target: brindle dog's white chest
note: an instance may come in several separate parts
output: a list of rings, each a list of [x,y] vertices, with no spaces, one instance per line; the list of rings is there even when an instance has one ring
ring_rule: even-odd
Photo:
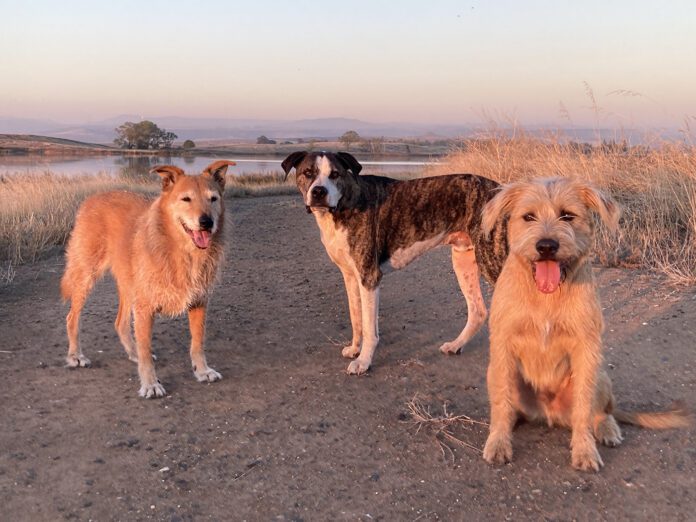
[[[350,249],[348,241],[348,233],[347,228],[337,227],[330,213],[323,211],[315,211],[313,212],[320,230],[321,240],[331,260],[341,267],[350,268],[354,267],[350,253]]]

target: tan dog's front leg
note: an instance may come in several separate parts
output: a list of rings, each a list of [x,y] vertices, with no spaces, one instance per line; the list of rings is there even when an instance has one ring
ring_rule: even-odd
[[[598,471],[604,465],[597,448],[592,426],[593,412],[597,374],[601,358],[600,340],[596,340],[587,345],[578,346],[571,354],[571,363],[573,379],[573,399],[571,421],[572,434],[571,443],[571,450],[572,464],[574,468],[585,471]]]
[[[222,378],[221,374],[208,366],[205,356],[204,351],[205,323],[207,302],[189,309],[188,315],[191,339],[190,353],[193,371],[195,376],[199,382],[215,382]]]
[[[156,376],[151,349],[151,341],[152,327],[154,319],[154,314],[149,310],[136,307],[134,317],[134,325],[137,349],[138,361],[138,368],[141,384],[139,395],[145,398],[150,398],[163,397],[166,393],[164,388],[160,383]]]
[[[491,357],[487,374],[487,382],[491,412],[490,432],[483,451],[483,456],[486,461],[492,464],[503,464],[512,460],[513,453],[512,444],[512,432],[517,416],[513,400],[515,391],[511,388],[516,385],[515,371],[516,372],[514,357],[492,335],[491,340]]]
[[[356,358],[360,353],[360,345],[362,338],[362,323],[361,310],[360,287],[357,277],[354,273],[347,270],[341,269],[345,284],[346,290],[348,296],[349,308],[352,331],[352,341],[350,345],[343,348],[342,352],[342,356],[348,358]]]
[[[379,287],[373,289],[369,289],[360,284],[359,287],[362,317],[362,346],[359,357],[351,362],[347,369],[347,374],[363,374],[369,369],[375,349],[379,341],[378,324],[379,298]]]

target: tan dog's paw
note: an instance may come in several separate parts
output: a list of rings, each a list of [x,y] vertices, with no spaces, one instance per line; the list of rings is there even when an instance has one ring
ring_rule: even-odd
[[[89,367],[91,364],[91,362],[88,358],[81,354],[76,355],[68,355],[66,358],[66,363],[67,367],[72,368],[85,367]]]
[[[621,443],[623,439],[620,428],[612,415],[607,415],[597,426],[595,433],[595,438],[603,445],[611,447],[617,446]]]
[[[603,465],[603,462],[599,453],[595,445],[583,445],[572,449],[572,466],[576,469],[583,471],[593,471],[598,472]]]
[[[440,346],[439,350],[444,354],[449,355],[456,355],[460,353],[462,345],[458,345],[453,342],[446,342]]]
[[[166,392],[163,386],[158,381],[151,384],[143,384],[139,391],[139,395],[144,398],[148,399],[155,398],[159,398],[165,396]]]
[[[349,358],[353,359],[357,357],[360,353],[360,348],[361,347],[357,346],[350,345],[345,347],[342,350],[342,356],[345,358]]]
[[[360,357],[350,363],[347,369],[347,373],[350,375],[360,375],[366,373],[370,366],[370,364],[360,360]]]
[[[483,457],[488,463],[501,465],[511,461],[513,454],[512,445],[511,441],[508,437],[504,437],[489,435],[483,451]]]
[[[209,367],[207,367],[199,371],[194,371],[195,376],[199,382],[213,382],[218,381],[222,379],[222,375],[220,373]]]

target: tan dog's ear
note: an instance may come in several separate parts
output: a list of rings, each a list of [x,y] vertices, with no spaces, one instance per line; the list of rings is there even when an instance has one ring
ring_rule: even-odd
[[[162,185],[162,191],[165,192],[171,189],[178,178],[185,175],[184,171],[178,167],[170,165],[160,165],[162,166],[157,166],[150,169],[149,173],[157,173],[161,177]]]
[[[497,221],[502,217],[510,213],[516,200],[524,188],[523,183],[513,183],[499,187],[499,191],[485,206],[482,212],[482,229],[485,236],[489,237]]]
[[[618,230],[618,225],[621,211],[619,205],[612,197],[605,194],[590,184],[584,184],[580,189],[581,197],[587,207],[597,213],[610,231],[615,232]]]
[[[237,164],[233,161],[227,160],[219,160],[208,165],[201,175],[209,177],[218,184],[221,192],[224,192],[225,182],[225,177],[228,166],[233,166]]]

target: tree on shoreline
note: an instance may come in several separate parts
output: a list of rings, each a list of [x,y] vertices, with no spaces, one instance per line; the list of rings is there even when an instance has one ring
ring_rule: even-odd
[[[115,129],[117,136],[114,142],[118,147],[126,149],[151,149],[170,148],[177,135],[164,129],[160,129],[156,124],[149,120],[145,120],[138,123],[130,122],[126,122]]]

